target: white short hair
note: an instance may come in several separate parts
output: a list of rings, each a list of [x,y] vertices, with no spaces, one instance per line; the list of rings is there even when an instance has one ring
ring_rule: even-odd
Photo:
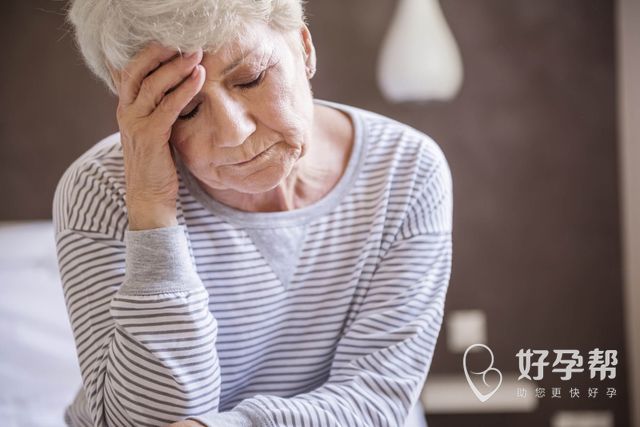
[[[68,18],[75,30],[76,41],[89,68],[116,94],[115,87],[107,67],[107,63],[117,69],[122,69],[140,49],[153,40],[181,52],[196,51],[199,47],[209,51],[214,51],[237,35],[241,26],[258,21],[264,22],[284,31],[299,28],[305,21],[302,0],[72,0],[68,12]]]

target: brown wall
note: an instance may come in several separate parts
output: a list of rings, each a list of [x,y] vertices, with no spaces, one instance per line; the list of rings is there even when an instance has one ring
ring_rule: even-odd
[[[73,38],[64,20],[64,1],[39,0],[0,0],[0,38],[6,42],[0,62],[0,198],[0,220],[39,219],[50,218],[53,193],[59,177],[72,161],[101,138],[117,130],[115,115],[115,101],[87,70],[75,48]]]
[[[377,52],[396,3],[391,0],[310,0],[307,7],[318,54],[318,73],[313,83],[316,96],[363,107],[398,119],[430,134],[443,148],[453,169],[455,198],[454,269],[446,309],[482,309],[488,314],[489,341],[498,362],[516,368],[515,354],[519,348],[557,349],[576,348],[586,355],[591,348],[618,349],[621,354],[617,380],[600,383],[591,382],[585,374],[570,382],[571,387],[612,386],[619,390],[616,399],[572,400],[565,394],[561,400],[542,400],[535,414],[498,416],[431,416],[430,427],[481,425],[504,426],[545,426],[553,412],[560,409],[606,409],[614,411],[617,426],[629,426],[622,314],[617,174],[614,48],[614,5],[606,0],[442,0],[443,8],[462,50],[466,77],[460,97],[449,103],[391,105],[383,100],[376,87],[374,70]],[[2,37],[9,41],[1,62],[0,161],[1,194],[0,219],[49,218],[54,185],[67,164],[102,137],[116,130],[114,117],[115,101],[84,67],[63,24],[62,2],[2,1]],[[441,333],[431,373],[462,373],[460,356],[448,353]],[[551,381],[558,376],[548,375],[542,387],[568,386]]]

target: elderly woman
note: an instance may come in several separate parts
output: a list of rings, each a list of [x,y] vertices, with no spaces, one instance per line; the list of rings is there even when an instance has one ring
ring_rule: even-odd
[[[407,126],[365,110],[313,98],[309,82],[315,71],[315,51],[299,0],[117,0],[75,0],[69,10],[79,46],[89,66],[118,96],[117,118],[120,132],[98,143],[69,167],[57,186],[53,209],[60,272],[83,380],[82,388],[64,415],[68,425],[77,426],[307,426],[402,426],[416,403],[428,372],[441,323],[451,261],[451,178],[442,150],[427,136]]]

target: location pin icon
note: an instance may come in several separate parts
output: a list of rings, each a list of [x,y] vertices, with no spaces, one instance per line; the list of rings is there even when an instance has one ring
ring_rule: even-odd
[[[502,383],[502,375],[500,371],[493,367],[494,361],[494,356],[490,348],[482,344],[474,344],[467,348],[463,357],[463,365],[466,378],[472,390],[478,399],[482,402],[487,401],[498,390]],[[489,352],[491,358],[489,367],[483,371],[479,372],[469,371],[467,367],[467,358],[469,351],[476,347],[481,347],[485,349]],[[490,387],[486,380],[486,374],[492,371],[498,373],[499,380],[497,385],[487,393],[482,393],[475,385],[470,374],[482,376],[482,380],[485,386]]]

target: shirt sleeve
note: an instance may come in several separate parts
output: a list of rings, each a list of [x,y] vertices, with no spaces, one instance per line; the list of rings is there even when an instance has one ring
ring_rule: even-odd
[[[412,197],[396,233],[373,276],[361,307],[354,320],[339,341],[327,382],[315,390],[290,397],[282,397],[260,394],[241,401],[233,410],[247,414],[254,426],[323,427],[348,427],[352,426],[385,427],[402,427],[418,398],[428,373],[442,320],[446,293],[450,276],[452,252],[451,229],[452,203],[451,176],[443,155],[438,151],[439,160],[428,171]],[[217,415],[213,413],[191,418],[211,427],[221,426]]]
[[[208,308],[209,296],[192,263],[183,226],[140,231],[129,231],[118,227],[122,222],[122,204],[118,193],[102,171],[90,168],[80,172],[67,172],[59,184],[54,199],[54,220],[59,268],[66,305],[75,341],[85,397],[94,426],[163,426],[190,416],[217,410],[220,396],[220,371],[216,349],[217,323]],[[118,239],[120,231],[124,238]]]

